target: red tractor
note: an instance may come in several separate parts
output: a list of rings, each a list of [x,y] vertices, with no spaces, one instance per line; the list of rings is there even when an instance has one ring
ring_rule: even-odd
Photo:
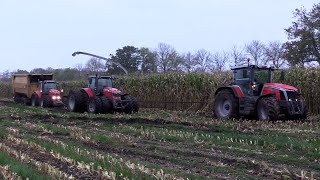
[[[260,120],[269,121],[267,120],[273,121],[278,120],[281,116],[285,119],[306,119],[307,115],[307,108],[303,96],[299,93],[297,88],[284,84],[272,82],[272,72],[275,70],[271,67],[259,67],[254,65],[245,66],[232,68],[234,74],[232,85],[218,88],[215,93],[214,107],[213,112],[216,118],[223,119],[246,117],[255,117]]]
[[[88,80],[88,87],[82,89],[77,91],[70,91],[68,98],[68,110],[71,112],[83,112],[87,111],[89,113],[108,113],[121,112],[130,113],[139,111],[139,105],[137,101],[134,97],[127,94],[123,94],[119,89],[113,88],[113,84],[112,77],[108,76],[90,76]]]
[[[61,97],[61,92],[63,91],[59,86],[57,82],[53,80],[53,74],[14,74],[12,82],[13,86],[14,100],[15,102],[27,104],[33,106],[49,107],[54,106],[58,106],[63,105]]]

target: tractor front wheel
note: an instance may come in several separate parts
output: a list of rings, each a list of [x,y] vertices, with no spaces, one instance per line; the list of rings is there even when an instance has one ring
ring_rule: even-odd
[[[100,96],[92,96],[94,97],[90,97],[88,101],[87,109],[88,113],[97,114],[101,112],[102,105],[101,100],[99,97]]]
[[[280,107],[277,101],[274,97],[264,97],[259,100],[257,107],[257,111],[258,119],[262,121],[274,121],[278,120],[280,111]]]
[[[128,114],[135,113],[139,111],[139,106],[138,102],[135,97],[128,95],[127,95],[123,97],[123,99],[128,101],[125,108],[124,107],[123,112],[127,113]]]
[[[40,102],[40,106],[43,107],[50,107],[52,104],[50,97],[47,95],[42,95]]]
[[[236,98],[231,91],[227,90],[222,90],[220,91],[219,91],[215,98],[213,111],[215,118],[221,119],[225,119],[238,118],[238,113],[239,115],[238,108],[238,102]]]
[[[104,96],[100,96],[101,104],[101,112],[104,113],[108,113],[112,114],[114,111],[113,106],[111,101]]]
[[[132,107],[131,105],[132,111],[133,113],[137,113],[139,110],[139,104],[136,98],[132,96],[129,96],[129,99],[131,99],[131,103]]]
[[[38,106],[39,106],[39,96],[35,93],[34,93],[31,98],[31,106],[35,106],[33,107]]]

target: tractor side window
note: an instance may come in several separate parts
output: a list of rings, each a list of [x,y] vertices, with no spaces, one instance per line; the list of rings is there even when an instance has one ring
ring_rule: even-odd
[[[254,72],[254,77],[256,81],[256,83],[261,84],[267,83],[271,81],[269,79],[269,75],[268,71],[264,70],[259,70]]]
[[[250,70],[246,70],[240,69],[242,70],[235,70],[234,75],[234,84],[239,86],[242,90],[244,94],[249,94],[250,92]]]
[[[237,70],[234,72],[234,76],[235,84],[237,84],[243,82],[249,82],[250,80],[249,76],[250,72],[251,71],[245,70]]]
[[[89,88],[94,89],[95,87],[95,78],[91,78],[90,80],[89,78]]]

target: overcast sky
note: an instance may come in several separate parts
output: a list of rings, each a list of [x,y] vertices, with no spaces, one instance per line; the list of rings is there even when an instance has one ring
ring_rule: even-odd
[[[28,70],[39,67],[44,68],[50,67],[59,68],[73,67],[78,63],[84,64],[90,58],[86,56],[71,57],[73,51],[84,51],[106,56],[124,46],[131,45],[138,47],[148,47],[154,50],[160,42],[172,45],[181,53],[189,51],[193,52],[202,48],[212,52],[219,51],[228,51],[235,45],[241,46],[253,40],[259,40],[263,42],[276,41],[285,42],[287,37],[283,29],[290,26],[293,19],[293,10],[304,6],[309,11],[318,0],[1,0],[0,5],[0,71],[21,69]]]

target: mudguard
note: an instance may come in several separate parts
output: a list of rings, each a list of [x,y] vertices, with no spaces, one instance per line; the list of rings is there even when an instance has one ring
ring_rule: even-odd
[[[233,86],[228,86],[220,87],[216,90],[215,95],[222,90],[228,89],[232,91],[235,96],[235,97],[240,98],[244,96],[244,95],[241,89],[238,85],[231,85]]]
[[[33,92],[38,95],[38,96],[40,99],[42,95],[42,91],[41,93],[38,89],[37,91]]]
[[[96,95],[92,92],[91,88],[82,88],[82,90],[83,90],[87,93],[88,97],[92,97]]]

